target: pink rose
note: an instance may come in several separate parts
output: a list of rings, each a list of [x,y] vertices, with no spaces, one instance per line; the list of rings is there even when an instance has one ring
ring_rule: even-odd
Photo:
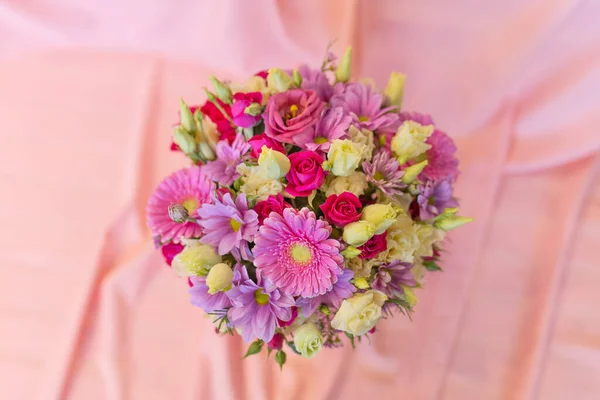
[[[262,117],[260,114],[255,116],[247,114],[245,112],[246,107],[253,103],[262,104],[262,94],[259,92],[251,92],[249,93],[235,93],[233,96],[234,102],[231,108],[232,118],[235,125],[244,128],[249,128],[258,124]]]
[[[362,251],[358,258],[365,259],[371,259],[377,256],[378,254],[387,249],[387,239],[386,241],[387,232],[383,232],[385,233],[379,235],[375,235],[364,244],[357,248]]]
[[[362,204],[357,196],[349,192],[344,192],[339,195],[334,194],[329,196],[324,203],[320,207],[327,221],[339,227],[343,227],[348,224],[360,220],[360,211]]]
[[[325,178],[325,173],[321,165],[324,161],[323,157],[311,151],[306,150],[290,154],[288,157],[290,161],[291,166],[290,170],[286,176],[288,183],[286,190],[291,196],[309,196],[312,192],[320,187]]]
[[[264,219],[268,218],[271,212],[274,212],[281,215],[284,209],[293,207],[289,203],[285,202],[282,195],[278,194],[277,196],[270,195],[267,199],[259,202],[255,205],[254,210],[258,215],[260,225],[264,224],[263,223]]]
[[[247,142],[252,146],[251,155],[252,157],[257,158],[260,156],[261,150],[263,146],[268,146],[266,147],[282,153],[286,154],[285,149],[282,144],[278,142],[267,136],[264,133],[259,135],[254,136]]]
[[[325,104],[318,96],[316,92],[312,90],[293,89],[286,92],[279,93],[274,95],[269,98],[264,114],[265,130],[266,135],[278,141],[293,144],[295,136],[314,129],[316,123],[320,120]]]

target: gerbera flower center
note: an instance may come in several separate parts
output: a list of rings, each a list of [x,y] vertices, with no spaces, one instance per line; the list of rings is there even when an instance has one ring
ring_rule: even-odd
[[[291,255],[293,259],[297,262],[302,263],[306,263],[310,261],[311,261],[312,257],[311,251],[306,245],[300,244],[294,244],[291,248]]]
[[[262,291],[262,289],[259,289],[254,292],[254,297],[257,303],[258,304],[262,306],[263,305],[265,305],[269,303],[269,296]]]
[[[232,218],[230,218],[230,225],[232,229],[234,232],[238,232],[240,229],[242,225],[242,223],[237,221],[236,219]]]
[[[361,115],[361,116],[358,117],[359,122],[364,122],[369,121],[369,117]]]
[[[314,139],[314,143],[320,145],[328,142],[328,139],[324,137],[317,137]]]
[[[199,205],[197,200],[194,198],[189,198],[180,203],[187,210],[189,214],[191,214],[196,211]]]

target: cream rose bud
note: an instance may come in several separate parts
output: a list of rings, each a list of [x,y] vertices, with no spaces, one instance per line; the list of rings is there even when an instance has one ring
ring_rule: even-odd
[[[312,323],[307,323],[297,328],[294,334],[294,347],[300,352],[302,356],[310,358],[317,354],[321,349],[323,341],[322,335],[316,326]]]
[[[230,266],[224,263],[218,263],[213,266],[208,273],[206,280],[206,283],[209,289],[208,292],[210,294],[214,294],[221,291],[226,291],[230,289],[232,285],[233,276],[233,272]]]
[[[358,293],[343,301],[341,306],[331,322],[333,328],[347,332],[357,336],[363,335],[372,329],[377,323],[382,315],[382,307],[388,296],[377,290],[370,290],[363,293]]]
[[[369,222],[375,229],[375,236],[383,233],[394,223],[398,216],[398,210],[391,204],[373,204],[365,207],[362,212],[361,220]]]
[[[268,70],[267,83],[268,87],[275,92],[284,92],[291,88],[294,84],[293,78],[281,69],[277,68],[273,68]]]
[[[336,138],[332,143],[328,152],[327,161],[330,167],[329,169],[335,176],[349,176],[356,170],[363,156],[363,151],[366,146],[361,144],[355,143],[348,139],[341,140]]]
[[[279,179],[284,177],[289,171],[291,166],[290,161],[286,155],[280,152],[267,147],[268,146],[262,146],[260,155],[258,159],[258,163],[263,176],[269,179]]]
[[[375,227],[370,223],[366,221],[356,221],[358,222],[353,222],[345,226],[343,232],[343,240],[348,244],[355,247],[363,245],[365,243],[375,235]]]
[[[192,244],[194,245],[189,245],[173,259],[172,266],[173,271],[179,276],[192,276],[205,275],[212,266],[221,262],[222,258],[214,250],[212,246],[201,244]]]
[[[412,159],[424,153],[432,147],[426,143],[427,138],[434,132],[434,125],[421,126],[423,125],[413,121],[405,121],[398,130],[391,143],[391,148],[397,157],[400,164],[404,164],[407,160]]]

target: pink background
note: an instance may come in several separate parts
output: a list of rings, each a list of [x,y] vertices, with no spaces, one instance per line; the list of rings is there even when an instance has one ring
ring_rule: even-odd
[[[57,0],[0,0],[0,399],[365,399],[600,399],[600,184],[600,2],[596,0],[311,1]],[[408,74],[405,108],[428,112],[458,143],[462,173],[456,190],[465,214],[476,218],[476,222],[451,234],[444,273],[432,275],[421,294],[415,318],[386,320],[370,345],[322,352],[318,359],[308,360],[290,355],[283,374],[261,356],[241,361],[245,347],[238,338],[218,338],[199,309],[190,306],[185,281],[174,276],[154,250],[142,215],[146,198],[162,177],[186,163],[181,156],[168,151],[171,124],[176,120],[179,95],[191,103],[202,101],[201,88],[211,73],[238,79],[269,66],[293,67],[301,62],[318,65],[331,38],[337,38],[336,51],[354,45],[356,76],[372,76],[381,87],[392,69]]]

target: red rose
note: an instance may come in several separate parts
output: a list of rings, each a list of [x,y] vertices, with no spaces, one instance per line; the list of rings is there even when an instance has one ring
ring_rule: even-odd
[[[375,235],[364,244],[357,248],[362,251],[358,258],[365,259],[371,259],[377,256],[378,254],[387,249],[387,239],[386,241],[387,232],[383,232],[385,233],[379,235]]]
[[[320,207],[327,221],[339,227],[343,227],[348,224],[360,220],[360,211],[362,204],[357,196],[349,192],[344,192],[339,195],[334,194],[329,196],[324,203]]]
[[[220,134],[220,140],[227,140],[231,144],[236,136],[235,127],[229,122],[232,117],[231,106],[222,102],[221,100],[217,99],[218,103],[227,115],[227,117],[220,111],[214,103],[207,101],[199,110],[214,123],[215,123],[217,130]]]
[[[290,170],[286,176],[288,183],[286,190],[291,196],[301,196],[305,197],[310,195],[312,191],[318,189],[325,179],[325,173],[321,165],[324,161],[323,157],[311,151],[306,150],[294,153],[288,156],[291,166]]]
[[[255,205],[254,210],[258,215],[260,225],[264,224],[263,223],[264,219],[268,218],[271,212],[274,212],[281,215],[284,209],[293,207],[289,203],[285,202],[282,195],[278,194],[277,196],[270,195],[267,199],[259,202]]]
[[[286,151],[282,144],[267,136],[263,132],[263,134],[253,136],[248,142],[252,146],[251,155],[252,157],[257,158],[259,157],[261,152],[262,146],[266,146],[266,147],[282,153],[286,155]]]
[[[268,347],[271,349],[275,350],[279,350],[281,349],[283,345],[283,341],[284,337],[281,333],[276,333],[270,342],[268,342]]]
[[[184,248],[184,246],[180,244],[174,243],[168,243],[161,247],[161,251],[168,265],[171,266],[172,261],[174,257],[178,255]]]

